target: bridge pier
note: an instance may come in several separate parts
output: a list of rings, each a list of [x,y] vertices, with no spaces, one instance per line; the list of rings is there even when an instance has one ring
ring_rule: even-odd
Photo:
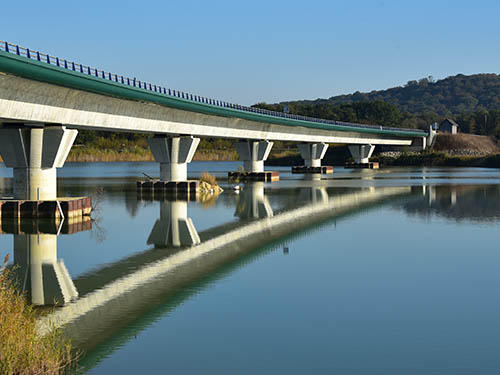
[[[304,166],[298,166],[292,167],[292,173],[321,173],[328,174],[333,173],[333,166],[321,166],[321,161],[326,153],[328,148],[328,144],[324,143],[301,143],[297,145],[301,155],[304,160]]]
[[[201,243],[200,238],[192,221],[188,216],[187,211],[187,201],[173,201],[171,202],[165,201],[160,203],[160,218],[156,221],[148,239],[146,244],[154,244],[157,248],[191,246]]]
[[[264,172],[264,162],[268,157],[274,143],[269,141],[265,140],[263,141],[241,141],[236,143],[236,147],[239,157],[244,163],[244,167],[247,172],[255,173],[259,173]]]
[[[68,303],[78,297],[78,292],[62,260],[57,260],[57,235],[53,234],[18,234],[14,236],[14,264],[19,267],[14,271],[21,277],[21,282],[27,289],[33,305],[56,305]]]
[[[13,125],[4,125],[0,130],[0,153],[6,166],[13,169],[13,175],[14,199],[21,200],[57,200],[57,175],[56,168],[62,168],[77,135],[78,131],[67,129],[63,126],[54,126],[34,125],[30,124],[25,126]]]
[[[187,165],[191,162],[201,138],[186,136],[175,137],[163,135],[155,135],[155,137],[147,140],[151,151],[156,161],[160,163],[160,181],[167,182],[183,182],[187,181]]]
[[[279,172],[265,172],[264,167],[264,163],[267,159],[274,143],[266,140],[261,141],[248,140],[237,142],[235,145],[237,151],[240,159],[244,162],[245,173],[233,172],[229,172],[229,178],[233,178],[237,177],[241,179],[252,180],[271,181],[275,181],[279,180]]]
[[[346,163],[345,168],[361,168],[378,169],[380,165],[376,162],[370,162],[369,159],[373,153],[376,145],[367,144],[365,145],[348,145],[349,150],[351,154],[354,159],[354,163]]]

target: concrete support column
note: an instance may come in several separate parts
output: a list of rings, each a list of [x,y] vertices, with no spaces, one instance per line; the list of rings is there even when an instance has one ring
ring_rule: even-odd
[[[247,172],[257,173],[264,172],[264,162],[268,157],[274,143],[269,141],[265,140],[263,141],[240,141],[235,144],[239,157],[244,163],[244,167]]]
[[[13,175],[14,179],[14,198],[21,200],[57,200],[57,177],[56,168],[62,168],[78,132],[74,130],[67,129],[63,126],[12,126],[8,125],[0,129],[0,153],[6,166],[14,169]]]
[[[35,305],[50,305],[67,303],[78,297],[78,293],[70,276],[62,260],[57,260],[57,236],[52,234],[31,234],[29,235],[14,235],[14,263],[19,267],[17,272],[31,297],[31,302]]]
[[[437,135],[437,131],[433,129],[432,125],[430,126],[429,127],[429,134],[424,145],[424,149],[430,146],[431,150],[433,146]]]
[[[148,144],[156,161],[160,163],[160,180],[168,182],[170,181],[175,182],[187,181],[187,164],[191,162],[201,139],[190,136],[172,137],[162,135],[158,135],[153,138],[148,139]]]
[[[376,146],[368,144],[366,145],[348,145],[349,150],[356,164],[360,164],[369,163],[369,160]]]
[[[188,216],[187,211],[187,201],[175,201],[171,202],[160,202],[160,218],[156,221],[154,226],[147,241],[148,244],[153,244],[157,247],[161,248],[170,247],[191,246],[201,243],[200,238],[192,221]]]
[[[306,167],[321,167],[321,162],[328,148],[328,144],[322,143],[302,143],[297,145],[298,147]]]

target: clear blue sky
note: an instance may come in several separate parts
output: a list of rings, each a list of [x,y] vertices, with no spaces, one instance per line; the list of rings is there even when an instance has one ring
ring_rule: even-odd
[[[125,75],[193,93],[244,104],[252,104],[262,101],[269,103],[286,100],[323,98],[358,91],[364,92],[403,85],[408,81],[431,75],[438,79],[457,74],[500,73],[500,1],[447,1],[443,0],[395,1],[384,0],[306,1],[236,1],[192,1],[188,0],[140,1],[4,1],[0,8],[0,39]]]

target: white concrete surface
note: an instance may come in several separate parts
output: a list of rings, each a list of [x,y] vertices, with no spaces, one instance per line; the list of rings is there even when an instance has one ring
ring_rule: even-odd
[[[236,143],[235,146],[238,153],[239,157],[244,163],[244,167],[246,172],[251,172],[255,173],[264,172],[264,163],[267,159],[274,143],[263,139],[263,141],[241,141]]]
[[[187,134],[197,137],[208,137],[231,138],[263,140],[261,139],[321,143],[408,145],[412,143],[412,138],[352,132],[334,131],[294,126],[277,125],[238,118],[218,116],[175,109],[155,104],[121,99],[63,87],[0,73],[0,122],[46,123],[63,124],[73,128],[176,135]]]
[[[187,166],[192,160],[201,139],[190,136],[178,137],[156,136],[147,140],[150,148],[156,161],[160,163],[160,181],[171,181],[178,182],[187,180]]]
[[[321,161],[326,153],[327,149],[328,149],[328,145],[324,143],[301,143],[297,145],[306,167],[321,167]]]
[[[354,159],[354,162],[358,164],[363,163],[368,163],[370,158],[376,146],[369,144],[366,145],[349,145],[348,147],[351,154]]]
[[[77,130],[70,130],[62,126],[45,126],[37,124],[29,126],[9,126],[0,128],[0,153],[6,166],[14,169],[13,175],[14,179],[14,198],[25,200],[55,200],[57,196],[57,177],[56,168],[62,168],[78,132]]]

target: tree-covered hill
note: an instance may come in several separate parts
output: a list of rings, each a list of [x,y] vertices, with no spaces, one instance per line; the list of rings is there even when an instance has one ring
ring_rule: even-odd
[[[297,101],[293,103],[327,104],[335,106],[352,103],[372,101],[382,101],[395,105],[402,112],[408,112],[413,114],[434,113],[441,116],[449,116],[466,113],[496,109],[500,109],[500,75],[494,74],[479,74],[467,76],[461,74],[436,81],[431,77],[410,81],[404,87],[396,87],[385,90],[373,91],[366,93],[357,92],[353,94],[335,96],[328,99],[319,99],[311,101]]]
[[[482,135],[493,136],[500,140],[500,75],[492,74],[479,74],[468,76],[461,74],[436,81],[431,77],[409,82],[403,87],[395,87],[391,89],[337,96],[326,99],[292,101],[273,104],[259,103],[254,106],[277,111],[284,111],[286,106],[290,113],[312,117],[352,122],[412,128],[428,129],[429,125],[435,122],[440,122],[446,117],[454,118],[460,125],[460,132]]]

